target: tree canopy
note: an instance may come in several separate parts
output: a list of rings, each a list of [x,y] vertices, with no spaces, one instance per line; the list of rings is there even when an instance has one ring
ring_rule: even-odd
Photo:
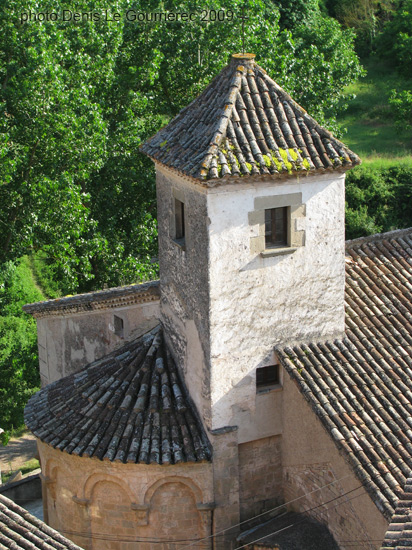
[[[59,14],[56,21],[32,20],[39,13],[37,1],[5,0],[0,17],[0,227],[0,264],[34,250],[42,250],[54,265],[54,274],[61,279],[63,292],[75,292],[151,278],[156,275],[156,213],[153,167],[138,151],[139,145],[195,97],[227,62],[231,54],[242,49],[240,14],[246,3],[235,0],[228,6],[220,0],[213,0],[203,12],[191,1],[170,2],[117,0],[110,5],[110,14],[120,13],[119,21],[105,21],[103,15],[108,3],[102,1],[50,2],[42,11]],[[352,30],[342,30],[337,22],[321,14],[315,1],[302,13],[291,3],[281,2],[280,7],[268,0],[249,0],[246,4],[248,18],[245,28],[245,47],[256,54],[258,62],[304,107],[321,121],[334,127],[334,118],[342,102],[343,88],[360,74],[361,69],[354,51]],[[128,11],[136,13],[195,13],[192,21],[131,21],[125,16]],[[101,14],[100,20],[62,21],[62,10]],[[31,20],[22,21],[21,13],[30,14]]]

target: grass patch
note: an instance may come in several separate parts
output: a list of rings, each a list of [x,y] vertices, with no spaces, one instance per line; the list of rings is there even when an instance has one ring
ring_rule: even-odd
[[[347,132],[343,137],[344,143],[361,157],[364,162],[376,164],[378,162],[386,163],[404,161],[410,165],[412,161],[412,133],[406,130],[402,131],[395,125],[394,118],[388,99],[392,89],[397,88],[412,87],[412,81],[402,78],[390,64],[376,58],[371,58],[362,62],[367,71],[367,75],[346,88],[346,93],[355,95],[354,99],[349,100],[349,106],[347,110],[338,120],[341,126],[347,128]]]
[[[17,428],[10,430],[10,437],[13,438],[20,438],[26,434],[29,433],[31,433],[24,424],[23,425]]]
[[[386,156],[372,153],[368,156],[361,156],[362,160],[362,164],[367,166],[373,169],[383,170],[395,167],[407,168],[412,169],[412,154],[407,154],[404,156]]]
[[[19,469],[23,475],[27,474],[39,468],[40,468],[40,464],[38,460],[36,459],[31,459],[23,464]],[[2,483],[6,483],[12,476],[15,472],[14,471],[4,472],[4,471],[1,473]]]
[[[34,253],[27,257],[34,279],[38,287],[40,288],[44,295],[44,299],[54,299],[60,297],[62,294],[59,283],[55,281],[58,279],[55,272],[55,262],[51,259],[42,251]]]

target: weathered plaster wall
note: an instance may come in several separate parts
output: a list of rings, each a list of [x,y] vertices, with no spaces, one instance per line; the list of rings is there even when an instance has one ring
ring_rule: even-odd
[[[127,306],[93,311],[84,311],[63,315],[57,315],[45,316],[37,319],[39,360],[42,387],[54,381],[79,370],[87,364],[101,357],[151,329],[159,322],[159,300],[146,303],[132,304]],[[124,332],[122,337],[115,334],[114,329],[114,314],[124,320]]]
[[[160,543],[164,540],[193,539],[210,536],[212,527],[213,499],[212,464],[207,463],[166,466],[112,463],[68,455],[39,441],[39,451],[43,474],[45,518],[50,525],[87,550],[126,550],[136,547],[137,540],[139,550],[174,550],[181,547],[182,543]],[[211,548],[207,541],[201,548]],[[157,541],[150,544],[144,540]]]
[[[208,223],[206,196],[204,189],[186,181],[168,170],[157,167],[157,185],[159,248],[161,292],[161,307],[162,319],[170,345],[175,354],[175,358],[183,372],[188,390],[207,426],[210,417],[209,384],[209,297],[208,274]],[[174,200],[177,195],[185,205],[185,247],[178,245],[173,239],[174,213]]]
[[[282,182],[227,185],[208,190],[209,246],[210,322],[212,428],[217,429],[226,425],[239,425],[239,442],[251,440],[253,434],[258,434],[265,417],[258,412],[255,390],[255,369],[269,363],[274,345],[343,334],[344,324],[344,174],[334,174],[321,176],[287,180]],[[305,231],[304,246],[298,246],[294,252],[277,256],[263,257],[249,244],[262,233],[259,223],[253,224],[255,210],[275,196],[298,196],[301,194],[304,207],[296,209],[294,223],[301,236]],[[275,420],[271,432],[263,435],[275,435],[280,432],[279,424]],[[271,398],[280,402],[280,396]]]
[[[285,502],[290,502],[289,508],[298,512],[309,510],[310,515],[327,525],[342,550],[349,550],[356,546],[359,550],[380,548],[388,523],[372,501],[351,468],[340,454],[334,442],[290,378],[285,374],[283,403],[284,435],[282,439],[282,464]]]
[[[245,521],[257,515],[267,511],[282,503],[283,499],[281,452],[281,436],[274,436],[244,443],[239,446],[240,515],[241,521]],[[262,521],[266,521],[270,516],[262,517]]]

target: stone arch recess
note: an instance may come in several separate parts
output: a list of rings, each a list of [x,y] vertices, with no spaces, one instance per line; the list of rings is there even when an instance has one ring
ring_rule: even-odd
[[[87,501],[92,501],[92,494],[95,487],[99,482],[109,482],[119,486],[122,489],[129,499],[130,503],[134,503],[134,496],[130,490],[129,486],[121,479],[116,476],[109,475],[105,474],[93,474],[88,477],[84,486],[83,493],[83,498]]]
[[[203,497],[201,489],[189,478],[181,476],[171,476],[164,478],[160,479],[151,485],[147,490],[144,497],[144,504],[149,506],[153,496],[158,489],[162,486],[171,483],[181,483],[186,486],[191,490],[195,497],[196,503],[199,504],[203,502]]]
[[[59,463],[56,459],[52,458],[48,460],[47,459],[44,470],[44,476],[49,479],[52,480],[54,475],[56,475],[56,472],[59,468]]]

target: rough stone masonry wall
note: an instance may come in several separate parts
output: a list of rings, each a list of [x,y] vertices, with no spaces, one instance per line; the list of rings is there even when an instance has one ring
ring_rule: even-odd
[[[289,509],[296,509],[300,511],[309,510],[309,515],[324,525],[328,525],[341,549],[349,549],[355,546],[359,550],[371,550],[376,548],[376,543],[371,543],[368,533],[362,525],[351,500],[363,493],[363,489],[356,490],[345,497],[345,490],[341,483],[337,482],[337,476],[331,463],[303,464],[296,467],[289,467],[284,469],[284,485],[286,501],[295,501],[290,504]]]
[[[210,434],[210,438],[213,449],[213,486],[215,507],[213,531],[217,535],[214,540],[213,550],[231,550],[237,546],[235,539],[240,530],[239,526],[240,520],[240,505],[239,500],[240,496],[239,481],[239,456],[238,449],[237,428],[227,428],[214,433]]]
[[[273,508],[283,502],[281,455],[281,436],[274,436],[246,443],[239,445],[239,466],[240,488],[240,518],[242,522]],[[268,514],[262,521],[271,518]]]
[[[361,550],[370,550],[379,548],[387,527],[387,522],[371,499],[352,469],[340,454],[332,438],[327,432],[291,379],[285,374],[283,391],[284,395],[283,405],[284,433],[282,440],[282,460],[284,491],[284,497],[289,509],[298,512],[306,512],[327,526],[342,550],[350,550],[354,548]]]
[[[209,336],[209,304],[207,211],[205,190],[200,186],[196,186],[164,168],[157,168],[157,185],[159,249],[161,292],[161,312],[166,334],[178,365],[182,369],[189,392],[207,426],[210,416]],[[174,221],[174,202],[176,198],[185,204],[185,240],[184,247],[175,242],[173,233]]]
[[[212,465],[208,463],[163,466],[139,464],[120,464],[73,456],[54,449],[39,441],[39,451],[43,474],[45,521],[86,550],[129,550],[138,546],[139,550],[176,550],[182,546],[182,539],[188,540],[187,544],[195,539],[207,537],[211,534],[213,519]],[[210,538],[201,547],[210,550]]]

